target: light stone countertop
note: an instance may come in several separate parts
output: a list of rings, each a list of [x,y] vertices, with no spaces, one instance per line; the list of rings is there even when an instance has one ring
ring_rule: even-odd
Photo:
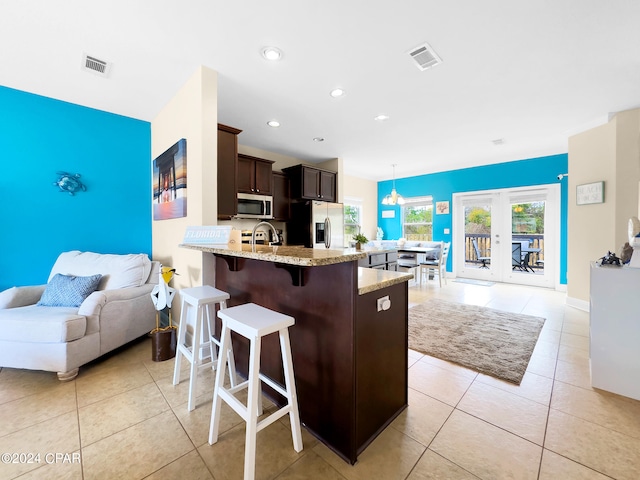
[[[393,252],[398,251],[398,248],[392,247],[382,247],[368,246],[364,246],[361,251],[365,253],[370,254],[389,252]]]
[[[352,248],[347,248],[339,250],[321,249],[315,249],[296,246],[276,246],[256,245],[254,250],[250,244],[232,244],[221,246],[180,244],[179,247],[197,250],[204,252],[242,258],[246,258],[305,267],[328,265],[359,260],[366,257],[368,253],[373,253],[389,250],[372,248],[362,251],[358,251]],[[358,294],[362,295],[400,283],[410,281],[414,274],[358,267]]]
[[[410,281],[415,276],[411,273],[407,273],[360,267],[358,270],[358,294],[361,295],[385,288],[397,284]]]
[[[254,249],[250,244],[205,245],[179,244],[180,247],[216,254],[253,259],[277,263],[307,267],[328,265],[359,260],[366,257],[367,253],[363,251],[357,251],[353,248],[337,249],[315,249],[298,246],[278,246],[256,245]]]

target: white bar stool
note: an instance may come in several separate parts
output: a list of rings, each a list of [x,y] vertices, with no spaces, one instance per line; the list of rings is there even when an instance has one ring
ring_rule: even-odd
[[[180,320],[177,341],[173,385],[180,383],[181,361],[182,355],[191,363],[188,402],[188,411],[192,411],[195,407],[195,395],[197,380],[197,375],[199,371],[210,366],[214,371],[220,364],[224,366],[218,370],[224,373],[224,367],[225,363],[219,363],[215,345],[220,348],[220,341],[214,337],[215,325],[215,304],[220,303],[220,309],[226,309],[226,300],[230,298],[229,294],[210,286],[204,286],[182,289],[180,293],[182,299]],[[221,362],[227,362],[232,387],[236,385],[236,376],[235,363],[232,350]],[[186,339],[187,321],[189,313],[195,314],[193,325],[192,347],[186,346]],[[208,333],[205,335],[203,322],[205,311],[207,321]],[[208,348],[209,354],[202,352]]]
[[[220,369],[216,373],[209,438],[209,445],[217,443],[220,420],[221,400],[223,400],[239,414],[246,422],[244,480],[253,480],[255,475],[256,441],[257,433],[264,428],[283,416],[289,413],[294,449],[299,453],[303,447],[288,328],[296,323],[294,318],[268,309],[253,303],[249,303],[218,311],[218,315],[222,320],[220,362],[224,362],[227,354],[231,349],[231,330],[247,338],[250,342],[248,381],[227,389],[223,385],[224,371]],[[284,370],[285,388],[260,373],[261,338],[275,332],[279,332],[280,346]],[[261,405],[261,393],[260,380],[288,399],[286,405],[259,422],[257,421]],[[234,394],[248,387],[248,398],[246,406],[236,398]]]

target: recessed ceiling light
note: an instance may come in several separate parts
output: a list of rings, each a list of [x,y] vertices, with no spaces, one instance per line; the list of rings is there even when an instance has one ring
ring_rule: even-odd
[[[321,137],[315,137],[314,136],[313,141],[318,142],[323,142],[325,139]]]
[[[336,88],[330,91],[330,96],[334,98],[336,98],[344,96],[347,93],[341,88]]]
[[[385,121],[389,119],[389,116],[388,116],[384,114],[380,114],[373,118],[377,121]]]
[[[272,121],[268,121],[267,124],[268,125],[271,127],[272,127],[276,128],[280,126],[280,122],[279,122],[276,120],[270,120]]]
[[[262,52],[262,56],[266,59],[272,61],[276,61],[281,59],[283,55],[283,54],[281,50],[275,47],[263,47]]]

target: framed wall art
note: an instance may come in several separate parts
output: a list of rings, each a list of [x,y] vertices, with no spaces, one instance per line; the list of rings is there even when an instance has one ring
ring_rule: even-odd
[[[449,206],[449,201],[439,201],[441,202],[436,202],[436,214],[448,214],[450,213]]]
[[[181,139],[155,159],[153,161],[153,220],[159,220],[186,217],[187,213],[187,162],[186,139]]]
[[[576,186],[576,205],[582,205],[604,203],[604,181],[590,183]]]

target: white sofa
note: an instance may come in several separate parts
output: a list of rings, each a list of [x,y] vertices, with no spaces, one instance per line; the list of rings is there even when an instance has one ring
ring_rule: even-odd
[[[124,344],[150,332],[155,326],[155,309],[150,294],[158,279],[159,262],[151,262],[146,254],[121,255],[74,251],[61,253],[52,268],[47,285],[16,287],[0,292],[0,367],[6,367],[57,372],[59,380],[71,380],[77,376],[79,367]],[[78,294],[74,288],[67,288],[76,278],[83,281],[88,287]],[[50,306],[61,304],[66,305],[81,302],[78,306]],[[92,278],[96,273],[102,277]],[[37,305],[40,300],[46,305]]]

